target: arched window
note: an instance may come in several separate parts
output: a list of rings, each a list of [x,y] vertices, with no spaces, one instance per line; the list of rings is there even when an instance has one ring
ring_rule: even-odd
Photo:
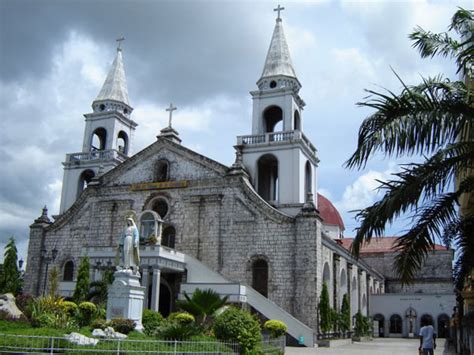
[[[74,265],[73,261],[69,260],[64,264],[63,275],[63,281],[73,281],[74,269]]]
[[[327,262],[324,264],[323,273],[323,283],[326,282],[329,288],[330,285],[331,278],[330,275],[330,268],[328,263]]]
[[[268,266],[267,262],[263,259],[256,259],[252,264],[252,287],[258,292],[264,296],[268,298]]]
[[[120,153],[127,155],[128,153],[128,136],[124,131],[120,131],[117,138],[117,148]]]
[[[295,110],[294,115],[294,130],[301,130],[300,114],[299,113],[297,110]]]
[[[396,314],[395,314],[390,317],[390,323],[389,332],[392,333],[397,334],[401,334],[402,332],[402,319],[400,315]]]
[[[83,171],[79,177],[76,198],[77,198],[87,186],[95,176],[95,172],[89,169],[84,171]]]
[[[305,165],[305,193],[304,200],[306,201],[307,196],[309,192],[312,192],[312,172],[311,165],[309,161],[307,161]]]
[[[157,213],[163,220],[168,213],[168,205],[167,201],[163,198],[157,198],[152,202],[152,206],[151,209]]]
[[[105,129],[101,127],[94,130],[94,131],[91,138],[91,146],[92,150],[104,150],[106,146],[107,133]]]
[[[169,163],[166,159],[162,159],[157,162],[155,170],[155,180],[159,182],[168,181],[169,179]]]
[[[278,161],[276,157],[270,154],[261,156],[257,163],[258,167],[258,192],[261,197],[268,202],[277,202],[279,193],[278,184]]]
[[[277,106],[271,106],[267,108],[266,108],[263,114],[264,126],[264,131],[267,133],[275,132],[276,130],[275,129],[278,123],[283,121],[283,112],[281,108]]]
[[[162,238],[161,245],[174,249],[175,247],[175,240],[176,232],[174,227],[172,226],[168,226],[166,227],[165,227],[162,234]]]

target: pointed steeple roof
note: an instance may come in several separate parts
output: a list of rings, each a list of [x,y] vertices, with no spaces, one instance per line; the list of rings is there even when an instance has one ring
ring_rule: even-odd
[[[117,50],[117,54],[115,59],[104,83],[101,90],[98,95],[94,102],[98,101],[102,101],[111,100],[120,102],[125,104],[130,107],[127,87],[125,74],[123,64],[122,55],[122,51],[120,47]]]
[[[284,33],[281,18],[277,18],[272,38],[265,62],[265,63],[261,78],[281,75],[296,78],[296,74],[291,59],[287,42]]]

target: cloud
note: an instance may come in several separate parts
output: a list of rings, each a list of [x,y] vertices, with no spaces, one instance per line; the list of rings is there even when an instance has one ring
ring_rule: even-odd
[[[6,242],[6,238],[13,234],[17,239],[19,244],[26,248],[29,231],[28,226],[40,215],[42,206],[48,205],[51,214],[58,213],[61,190],[62,172],[61,163],[66,152],[80,151],[84,125],[82,114],[88,110],[104,79],[108,63],[100,61],[109,53],[88,37],[77,32],[70,32],[66,40],[56,46],[49,63],[49,69],[39,78],[30,78],[20,77],[14,81],[0,80],[0,104],[3,109],[2,127],[8,128],[2,131],[2,144],[0,148],[2,159],[2,184],[9,187],[0,190],[1,207],[0,242]]]
[[[377,188],[381,185],[379,181],[386,181],[392,178],[392,174],[396,172],[397,168],[394,164],[390,164],[386,170],[380,171],[371,170],[361,175],[352,183],[345,188],[341,200],[335,203],[336,206],[340,212],[345,213],[350,211],[364,208],[372,204],[382,196],[382,192]]]

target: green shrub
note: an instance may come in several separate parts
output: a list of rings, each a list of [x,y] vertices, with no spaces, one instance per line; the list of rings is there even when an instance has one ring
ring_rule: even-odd
[[[99,318],[94,320],[93,320],[90,325],[91,330],[98,329],[100,329],[105,330],[108,326],[107,320]]]
[[[33,318],[31,322],[32,326],[36,328],[55,328],[55,318],[53,314],[49,313],[43,313]]]
[[[338,327],[340,331],[345,332],[349,331],[351,325],[351,321],[350,306],[348,296],[349,295],[345,294],[343,296],[341,311],[338,324]]]
[[[176,312],[170,314],[167,319],[172,322],[183,324],[190,324],[195,322],[195,318],[193,315],[186,312]]]
[[[358,311],[355,316],[355,323],[354,332],[356,336],[367,336],[371,334],[372,329],[370,319],[371,318],[363,316],[361,312],[359,311]]]
[[[174,340],[185,340],[197,335],[202,335],[201,329],[202,328],[194,324],[184,324],[176,322],[168,322],[159,328],[157,335],[163,339]]]
[[[285,323],[279,320],[269,320],[264,323],[264,329],[268,330],[269,331],[272,338],[277,338],[282,336],[285,335],[288,330],[288,329]]]
[[[69,301],[63,301],[61,304],[61,306],[62,310],[70,316],[73,317],[76,315],[79,309],[76,303]]]
[[[145,309],[143,313],[142,319],[142,323],[144,328],[144,333],[147,335],[151,336],[155,334],[160,326],[163,324],[164,319],[162,315],[158,312],[149,309]]]
[[[81,302],[78,307],[79,309],[79,313],[77,319],[80,325],[83,326],[88,326],[96,316],[97,309],[96,305],[91,302]]]
[[[230,307],[229,309],[216,318],[213,326],[213,330],[216,337],[221,340],[238,342],[243,354],[252,352],[261,341],[262,339],[259,322],[249,313],[234,307]]]
[[[133,320],[120,318],[115,318],[117,319],[112,319],[108,324],[117,332],[119,332],[123,334],[127,334],[134,330],[136,324]]]
[[[319,324],[322,332],[326,334],[333,328],[333,324],[331,320],[331,312],[328,287],[326,282],[324,282],[323,287],[321,292],[320,301],[318,306],[319,310]]]

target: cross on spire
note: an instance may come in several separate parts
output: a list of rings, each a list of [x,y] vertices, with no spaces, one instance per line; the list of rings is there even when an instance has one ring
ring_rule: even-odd
[[[280,3],[277,8],[274,9],[274,11],[278,12],[278,15],[277,20],[281,20],[280,16],[280,12],[286,8],[280,6]]]
[[[121,51],[121,45],[122,41],[126,40],[124,39],[126,38],[122,36],[116,39],[116,40],[118,43],[117,51]]]
[[[172,103],[171,102],[169,108],[168,108],[165,110],[169,112],[169,126],[167,127],[171,128],[172,126],[172,115],[173,111],[177,110],[177,107],[174,107]]]

